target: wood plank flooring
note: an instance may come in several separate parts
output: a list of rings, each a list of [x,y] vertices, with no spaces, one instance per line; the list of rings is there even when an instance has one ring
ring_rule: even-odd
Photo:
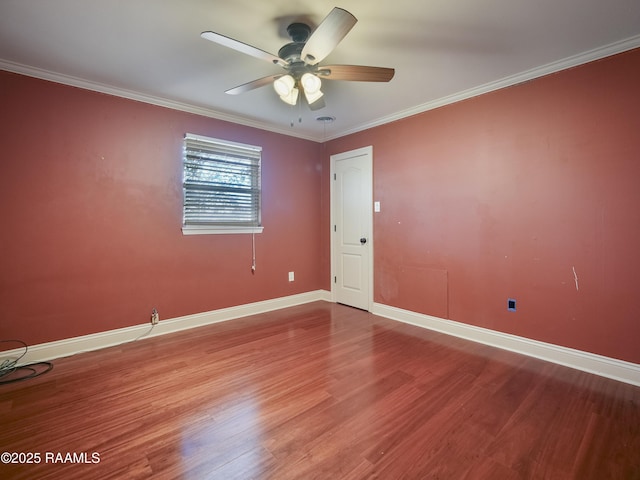
[[[318,302],[57,360],[53,371],[32,380],[0,386],[0,451],[41,454],[40,464],[0,464],[0,478],[7,479],[425,479],[640,479],[640,388],[396,322],[344,306]]]

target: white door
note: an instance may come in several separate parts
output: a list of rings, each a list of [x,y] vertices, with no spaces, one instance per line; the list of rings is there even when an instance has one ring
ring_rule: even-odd
[[[373,288],[372,269],[373,265],[372,222],[372,147],[367,147],[356,150],[331,156],[332,176],[332,281],[332,297],[334,301],[365,310],[370,310],[373,296]]]

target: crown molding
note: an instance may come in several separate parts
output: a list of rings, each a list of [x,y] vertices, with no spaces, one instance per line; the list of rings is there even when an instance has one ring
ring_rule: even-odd
[[[39,79],[123,98],[193,114],[254,128],[265,130],[289,136],[293,136],[291,131],[287,129],[282,129],[260,122],[254,121],[245,117],[227,114],[208,108],[176,101],[131,90],[115,87],[109,85],[51,71],[18,63],[0,59],[0,70],[3,70]],[[295,135],[300,138],[318,142],[318,138],[301,135]]]
[[[434,109],[478,96],[487,93],[515,85],[604,58],[640,47],[640,34],[626,39],[554,62],[544,65],[479,86],[437,99],[378,119],[340,133],[328,139],[330,140],[342,137],[399,120]]]
[[[396,121],[418,114],[500,89],[512,86],[567,69],[640,47],[640,34],[632,37],[513,75],[479,86],[436,99],[420,105],[385,116],[350,129],[344,130],[332,136],[324,138],[299,134],[293,136],[291,130],[277,127],[243,117],[223,113],[212,109],[120,88],[67,75],[0,59],[0,69],[44,80],[129,99],[167,108],[216,119],[228,122],[321,143]]]

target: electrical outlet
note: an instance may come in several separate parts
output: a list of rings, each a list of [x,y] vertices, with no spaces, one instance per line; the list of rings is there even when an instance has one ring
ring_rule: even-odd
[[[151,316],[151,324],[153,325],[157,325],[159,322],[159,314],[157,310],[157,309],[154,308],[152,311]]]
[[[288,280],[289,282],[293,282],[295,278],[294,273],[295,272],[289,272],[288,275]]]
[[[514,299],[509,298],[507,301],[507,307],[508,311],[516,311],[516,300]]]

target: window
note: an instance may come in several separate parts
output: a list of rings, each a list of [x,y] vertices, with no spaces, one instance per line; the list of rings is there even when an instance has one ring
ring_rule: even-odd
[[[183,190],[184,194],[183,213],[183,234],[216,233],[262,233],[261,218],[261,147],[247,145],[188,134],[184,138],[183,161]]]

